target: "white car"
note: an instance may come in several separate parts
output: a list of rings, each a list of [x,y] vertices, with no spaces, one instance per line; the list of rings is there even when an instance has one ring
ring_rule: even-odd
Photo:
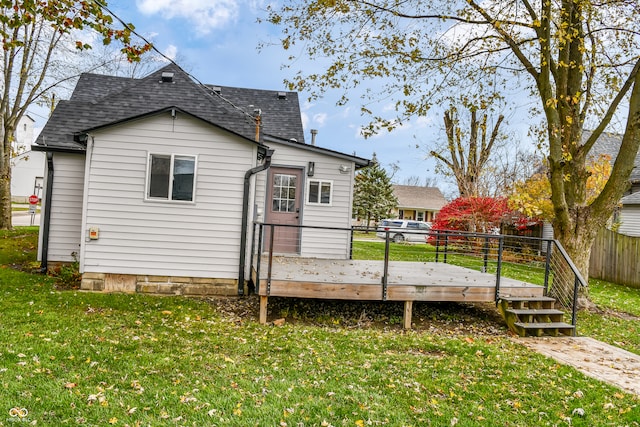
[[[405,241],[412,242],[425,242],[431,227],[430,223],[421,221],[397,219],[385,219],[380,222],[377,229],[376,236],[384,240],[387,236],[387,231],[389,239],[397,243]]]

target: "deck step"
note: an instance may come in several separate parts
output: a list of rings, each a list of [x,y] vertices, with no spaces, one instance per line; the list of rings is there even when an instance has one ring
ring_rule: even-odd
[[[498,307],[506,322],[510,330],[522,337],[529,336],[537,336],[548,335],[552,336],[565,335],[575,335],[575,326],[564,322],[564,312],[554,308],[556,300],[553,298],[544,296],[540,297],[513,297],[505,296],[499,298]]]
[[[504,309],[508,308],[517,309],[554,309],[554,307],[556,300],[550,297],[541,296],[539,297],[499,297],[500,306],[501,304],[504,308]]]
[[[539,302],[554,302],[557,300],[553,299],[555,298],[542,296],[538,297],[519,297],[503,296],[499,296],[498,300],[503,300],[509,302],[526,302],[530,301]]]
[[[531,323],[517,322],[513,324],[517,331],[518,335],[523,336],[537,336],[548,335],[557,336],[560,334],[572,336],[576,326],[563,322],[547,322],[537,323],[538,322]]]
[[[508,309],[505,311],[518,315],[564,315],[563,311],[555,309]]]

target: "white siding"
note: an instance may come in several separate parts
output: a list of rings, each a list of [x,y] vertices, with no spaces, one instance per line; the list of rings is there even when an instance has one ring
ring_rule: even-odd
[[[81,229],[85,156],[77,154],[53,153],[54,173],[52,192],[51,213],[49,234],[48,261],[73,262],[75,257],[71,253],[79,254],[82,234]],[[41,223],[40,232],[39,259],[41,259],[43,223]],[[41,222],[45,220],[45,207],[43,202]],[[45,192],[47,185],[45,176]],[[43,201],[47,195],[43,193]]]
[[[619,234],[624,234],[629,236],[633,236],[640,237],[640,205],[624,205],[620,213],[620,226],[618,230]]]
[[[221,278],[226,279],[237,279],[239,253],[244,173],[255,165],[256,149],[254,144],[186,115],[178,114],[174,121],[168,113],[105,129],[95,133],[90,159],[84,232],[87,237],[90,227],[99,228],[99,239],[84,241],[82,268],[84,272]],[[193,203],[145,201],[146,178],[148,153],[197,155],[196,186]]]
[[[301,210],[303,226],[311,226],[345,228],[351,228],[351,222],[354,172],[355,166],[353,162],[327,155],[270,142],[269,147],[275,150],[272,162],[272,167],[303,167],[302,199]],[[346,231],[336,231],[307,228],[303,230],[301,237],[301,256],[310,257],[346,259],[349,255],[350,233]],[[332,181],[332,202],[330,206],[306,204],[307,196],[307,183],[309,179]],[[265,200],[266,190],[266,173],[261,173],[258,177],[256,203],[264,212],[267,208]],[[315,162],[314,177],[307,177],[308,162]],[[346,166],[348,170],[344,173],[340,172],[340,166]]]

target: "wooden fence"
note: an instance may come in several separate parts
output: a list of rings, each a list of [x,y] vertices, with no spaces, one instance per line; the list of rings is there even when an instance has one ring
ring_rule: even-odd
[[[607,229],[602,229],[598,235],[591,250],[590,267],[589,276],[615,283],[624,284],[636,288],[640,288],[640,237],[633,237],[620,234]]]

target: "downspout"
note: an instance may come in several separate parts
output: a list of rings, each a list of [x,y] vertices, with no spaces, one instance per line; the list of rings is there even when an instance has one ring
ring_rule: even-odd
[[[50,222],[52,199],[52,191],[54,176],[53,152],[46,152],[47,160],[47,180],[44,210],[44,217],[42,235],[41,267],[40,270],[41,273],[46,273],[48,269],[48,248],[49,244]]]
[[[238,295],[244,295],[244,290],[245,272],[247,240],[248,216],[250,183],[250,178],[255,174],[269,168],[274,150],[268,148],[263,164],[246,171],[244,178],[243,203],[241,232],[240,253],[238,284]]]

